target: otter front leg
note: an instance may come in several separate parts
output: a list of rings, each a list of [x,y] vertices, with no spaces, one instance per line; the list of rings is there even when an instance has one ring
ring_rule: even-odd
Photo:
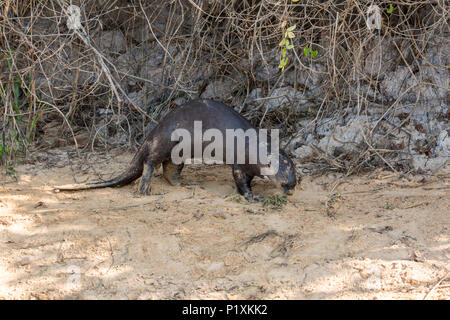
[[[144,163],[143,173],[140,181],[139,188],[139,193],[142,195],[150,195],[151,187],[150,185],[154,168],[152,164],[148,163]]]
[[[250,184],[253,178],[253,176],[248,175],[244,172],[238,167],[237,166],[233,166],[233,175],[236,185],[237,189],[240,194],[244,196],[247,201],[258,201],[262,198],[259,196],[254,196],[252,192]]]
[[[180,183],[180,174],[184,166],[184,164],[176,165],[170,159],[163,162],[163,175],[166,180],[173,186],[179,185]]]

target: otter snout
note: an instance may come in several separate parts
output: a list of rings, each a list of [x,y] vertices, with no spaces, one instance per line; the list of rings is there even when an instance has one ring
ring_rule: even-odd
[[[291,196],[295,193],[295,189],[290,189],[292,190],[283,190],[285,194]]]
[[[284,193],[285,194],[291,196],[295,193],[295,187],[291,189],[288,189],[284,187],[282,188]]]

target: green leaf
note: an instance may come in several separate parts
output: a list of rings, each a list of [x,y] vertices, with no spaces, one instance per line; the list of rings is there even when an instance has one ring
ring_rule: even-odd
[[[285,38],[283,38],[283,39],[279,44],[280,47],[283,47],[286,43],[287,39]]]
[[[296,35],[292,32],[290,31],[287,32],[287,37],[290,38],[294,38],[295,36]]]
[[[289,31],[293,31],[296,27],[296,25],[294,25],[290,27],[286,30],[289,32]]]
[[[294,46],[292,45],[288,45],[287,44],[286,49],[290,50],[294,48]]]
[[[284,58],[286,59],[280,59],[280,63],[278,67],[279,68],[284,70],[284,68],[287,64],[288,60],[288,58]]]
[[[311,52],[311,57],[313,58],[317,56],[318,52],[318,50],[315,50]]]
[[[392,3],[389,5],[389,10],[388,8],[387,12],[390,16],[393,12],[394,8],[394,7]]]
[[[304,53],[305,57],[307,57],[308,59],[310,52],[310,48],[307,46],[305,46],[304,49]]]

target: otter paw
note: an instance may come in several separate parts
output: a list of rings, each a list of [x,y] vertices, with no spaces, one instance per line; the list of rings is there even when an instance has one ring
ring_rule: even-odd
[[[264,197],[260,195],[254,195],[251,193],[248,192],[244,194],[244,197],[247,201],[252,202],[258,202],[264,199]]]
[[[150,184],[140,184],[139,187],[138,192],[139,190],[139,194],[144,195],[148,195],[146,196],[150,195],[151,189],[151,188]]]
[[[257,202],[262,201],[264,198],[264,196],[260,195],[254,195],[253,198],[254,201]]]

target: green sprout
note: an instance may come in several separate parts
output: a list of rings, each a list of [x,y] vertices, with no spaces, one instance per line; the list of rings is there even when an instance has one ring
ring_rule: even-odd
[[[276,195],[269,196],[265,198],[264,199],[262,204],[264,208],[265,207],[268,206],[277,207],[279,208],[286,204],[288,200],[286,196],[278,194],[274,194]]]
[[[310,58],[315,58],[317,56],[318,52],[318,50],[314,50],[314,51],[307,46],[305,46],[303,52],[304,50],[304,54],[307,59],[310,55],[312,57]]]
[[[394,7],[392,3],[389,5],[389,10],[388,8],[387,12],[390,16],[393,12],[394,10]]]

